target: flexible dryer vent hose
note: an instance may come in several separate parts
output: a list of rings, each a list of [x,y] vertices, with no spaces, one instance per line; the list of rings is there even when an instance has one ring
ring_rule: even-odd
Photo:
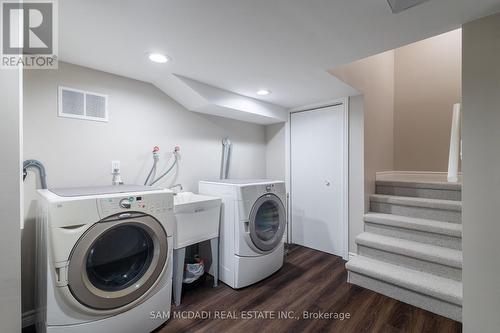
[[[230,160],[231,155],[232,145],[231,141],[227,138],[222,139],[222,155],[221,164],[220,179],[227,179],[229,174]]]

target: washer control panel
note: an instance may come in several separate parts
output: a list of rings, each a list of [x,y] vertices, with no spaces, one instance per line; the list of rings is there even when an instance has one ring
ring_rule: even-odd
[[[173,209],[173,195],[170,193],[156,193],[154,194],[147,194],[124,196],[115,196],[106,198],[98,199],[98,206],[101,217],[104,217],[118,213],[130,211],[143,212],[149,214],[161,214]]]

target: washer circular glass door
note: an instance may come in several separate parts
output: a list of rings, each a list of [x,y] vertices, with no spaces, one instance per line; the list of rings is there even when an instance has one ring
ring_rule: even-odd
[[[166,263],[168,250],[167,236],[161,224],[151,216],[143,215],[124,219],[113,216],[97,223],[87,230],[74,247],[70,259],[68,270],[68,282],[69,288],[75,298],[81,303],[91,308],[101,310],[109,310],[122,307],[140,298],[152,286],[156,283]]]
[[[269,251],[274,249],[281,241],[285,229],[286,221],[285,209],[279,197],[273,194],[266,194],[257,199],[252,208],[250,215],[250,224],[249,222],[250,236],[252,242],[257,248],[263,251]]]

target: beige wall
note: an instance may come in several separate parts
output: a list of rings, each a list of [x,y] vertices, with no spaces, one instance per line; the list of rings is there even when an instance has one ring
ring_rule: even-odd
[[[415,171],[447,171],[447,165],[452,105],[461,100],[461,31],[458,30],[354,62],[330,71],[335,76],[363,93],[364,100],[359,101],[357,97],[352,98],[350,121],[358,121],[364,129],[363,146],[356,143],[359,138],[351,132],[350,137],[351,158],[350,173],[358,167],[352,163],[363,163],[353,161],[358,149],[364,150],[364,212],[369,209],[369,195],[375,191],[375,172],[380,171],[400,170]],[[355,201],[359,191],[351,188],[350,227],[350,252],[356,252],[355,238],[363,229],[362,212]],[[350,186],[356,186],[359,179],[350,174]],[[363,109],[361,113],[353,112],[358,108]],[[362,116],[360,123],[357,117]]]
[[[181,146],[179,166],[171,177],[167,177],[157,184],[166,187],[176,183],[182,183],[187,191],[197,191],[198,180],[219,178],[222,138],[227,137],[233,142],[230,177],[239,178],[262,178],[266,176],[266,134],[264,126],[195,113],[187,110],[152,85],[94,70],[65,63],[59,63],[59,70],[25,71],[24,159],[33,158],[41,160],[46,166],[48,187],[61,187],[111,184],[111,160],[121,160],[122,179],[127,183],[139,184],[143,182],[152,163],[151,148],[156,145],[161,147],[160,168],[165,168],[169,153],[175,145]],[[57,116],[57,90],[59,85],[109,94],[109,123],[62,118]],[[30,172],[25,183],[25,229],[23,233],[23,312],[33,308],[34,233],[34,222],[36,207],[35,188],[40,186],[35,181],[35,174]]]
[[[20,112],[22,105],[20,104],[21,84],[22,78],[19,71],[12,69],[0,69],[0,149],[1,163],[0,170],[0,181],[2,188],[0,195],[0,314],[0,332],[21,332],[21,285],[20,281],[21,273],[21,233],[20,229],[21,221],[21,153],[22,146],[21,135],[21,116]]]
[[[498,332],[500,327],[500,217],[498,207],[500,207],[500,31],[500,13],[463,25],[463,124],[462,128],[463,142],[463,258],[463,322],[464,332],[470,333],[477,332]]]
[[[449,145],[451,125],[452,107],[454,103],[461,102],[461,29],[450,32],[396,49],[394,55],[394,169],[401,171],[447,171]]]
[[[405,171],[446,171],[447,167],[452,108],[453,104],[461,101],[461,29],[450,32],[371,57],[332,70],[329,72],[365,94],[366,119],[365,140],[369,145],[365,152],[367,175],[366,182],[371,183],[370,174],[376,171],[392,170]]]
[[[375,172],[380,171],[389,171],[394,169],[393,123],[394,115],[393,103],[394,97],[394,51],[390,51],[354,62],[330,71],[330,73],[363,93],[364,101],[364,139],[365,197],[375,192]],[[367,210],[369,201],[365,200],[365,210]]]

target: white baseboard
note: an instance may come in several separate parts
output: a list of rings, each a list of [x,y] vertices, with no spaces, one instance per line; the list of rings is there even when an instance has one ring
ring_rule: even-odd
[[[379,181],[430,181],[447,182],[447,172],[416,171],[384,171],[380,172],[376,172],[376,180]],[[458,177],[460,184],[462,181],[462,173],[460,172]]]
[[[349,260],[352,260],[356,255],[357,257],[357,253],[353,252],[349,252]]]

